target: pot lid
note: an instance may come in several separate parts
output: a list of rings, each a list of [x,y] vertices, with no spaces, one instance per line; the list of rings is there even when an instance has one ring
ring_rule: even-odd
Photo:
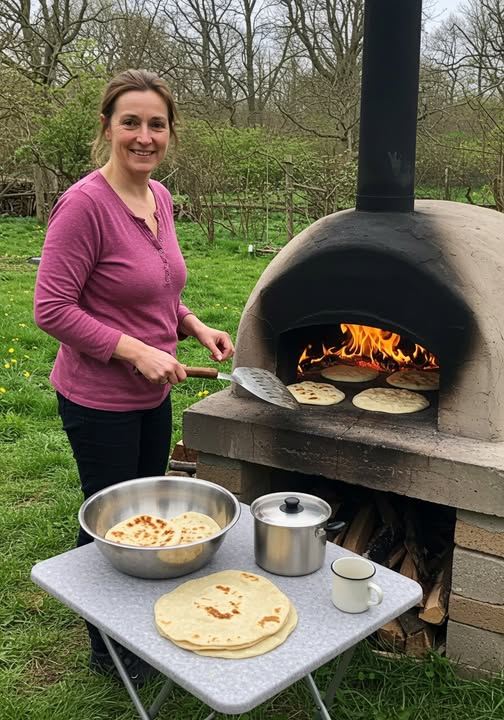
[[[255,518],[268,524],[287,527],[306,527],[320,525],[328,520],[332,512],[330,505],[320,498],[305,493],[293,492],[279,492],[265,495],[254,500],[251,506],[251,512]]]

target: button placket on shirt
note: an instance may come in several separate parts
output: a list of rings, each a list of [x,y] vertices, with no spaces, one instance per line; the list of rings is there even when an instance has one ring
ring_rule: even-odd
[[[159,237],[157,239],[154,235],[143,218],[141,219],[141,225],[149,241],[157,251],[160,256],[163,263],[164,273],[164,284],[169,286],[171,279],[169,265],[165,252],[161,244],[162,242],[160,230],[160,219],[156,213],[156,217],[158,224],[158,233]]]

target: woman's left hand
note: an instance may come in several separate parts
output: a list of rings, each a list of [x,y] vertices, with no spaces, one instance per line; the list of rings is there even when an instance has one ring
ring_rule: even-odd
[[[234,352],[234,346],[230,336],[227,332],[211,328],[207,326],[203,326],[196,336],[199,342],[210,350],[211,354],[211,359],[219,362],[224,361],[233,356]]]
[[[212,328],[206,325],[197,318],[193,313],[190,313],[183,318],[180,329],[184,334],[195,337],[202,345],[210,350],[211,354],[211,359],[219,362],[224,361],[233,356],[234,352],[234,346],[230,336],[227,332]]]

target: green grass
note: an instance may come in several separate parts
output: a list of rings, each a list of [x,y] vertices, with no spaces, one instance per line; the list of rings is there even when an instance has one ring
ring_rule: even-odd
[[[487,185],[471,188],[471,197],[474,204],[479,205],[492,205],[495,201],[491,188]],[[445,189],[441,186],[422,186],[420,185],[415,188],[415,197],[419,199],[426,199],[445,200]],[[450,200],[455,202],[468,203],[466,195],[468,188],[467,186],[452,186],[450,189]]]
[[[132,720],[136,714],[122,687],[112,680],[94,675],[86,669],[87,643],[83,623],[70,611],[28,580],[33,563],[72,548],[77,530],[77,513],[81,498],[74,461],[57,417],[55,395],[47,379],[58,344],[38,330],[32,321],[32,300],[36,269],[26,258],[40,253],[44,231],[35,221],[0,219],[0,415],[0,636],[0,720]],[[334,716],[342,720],[502,720],[504,716],[504,681],[473,681],[458,679],[449,661],[435,655],[420,663],[410,659],[392,660],[373,654],[365,645],[354,660],[337,699]],[[234,336],[245,301],[268,260],[263,258],[248,259],[245,245],[219,232],[215,248],[208,249],[194,225],[180,222],[178,231],[190,273],[184,300],[205,322],[226,329]],[[241,720],[306,720],[311,717],[312,703],[306,687],[300,683],[254,711],[241,716]],[[182,410],[198,400],[201,392],[219,390],[220,383],[192,379],[174,389],[174,442],[180,437]],[[177,690],[159,716],[161,720],[199,720],[207,714],[189,694]],[[180,360],[202,366],[208,362],[207,352],[191,339],[180,345]],[[160,683],[153,683],[142,692],[145,699],[153,696]],[[316,675],[322,685],[332,666],[325,666]]]

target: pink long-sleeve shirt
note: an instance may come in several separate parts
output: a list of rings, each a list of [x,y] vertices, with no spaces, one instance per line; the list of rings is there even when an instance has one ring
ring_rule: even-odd
[[[158,234],[156,238],[143,219],[136,217],[111,187],[99,171],[94,171],[67,190],[54,207],[50,217],[36,282],[34,307],[36,325],[61,342],[50,377],[53,386],[67,399],[90,408],[119,411],[153,408],[159,405],[169,392],[170,386],[150,383],[127,362],[111,357],[121,336],[127,334],[175,356],[181,321],[191,311],[179,300],[186,281],[186,267],[177,242],[173,218],[173,205],[170,193],[158,182],[150,180],[150,187],[155,197]]]

